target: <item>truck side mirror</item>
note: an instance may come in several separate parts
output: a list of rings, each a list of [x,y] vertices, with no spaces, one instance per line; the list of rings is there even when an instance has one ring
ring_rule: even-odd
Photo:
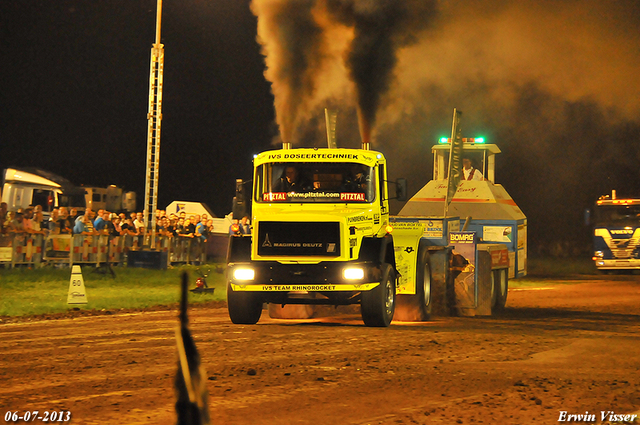
[[[591,221],[591,210],[587,208],[584,212],[584,222],[585,226],[589,226],[592,224]]]
[[[249,200],[244,186],[245,182],[241,179],[236,179],[236,191],[232,206],[232,213],[233,219],[239,220],[243,217],[249,215]]]
[[[404,178],[400,178],[396,180],[396,199],[399,201],[406,201],[407,199],[407,195],[408,191],[407,186],[407,180]]]

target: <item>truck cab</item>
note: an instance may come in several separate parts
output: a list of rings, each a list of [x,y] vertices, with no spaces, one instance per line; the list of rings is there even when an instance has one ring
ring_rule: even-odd
[[[60,207],[77,208],[82,212],[85,208],[84,190],[72,185],[68,180],[47,171],[31,168],[27,169],[7,168],[4,172],[3,179],[2,202],[6,202],[9,210],[13,211],[35,205],[40,205],[47,214],[51,209]]]
[[[282,304],[322,304],[341,305],[362,303],[364,323],[374,326],[387,326],[393,315],[396,280],[395,262],[389,217],[389,202],[386,160],[380,152],[367,150],[326,148],[299,148],[264,152],[255,157],[252,199],[252,236],[230,238],[228,274],[228,302],[231,319],[236,323],[256,323],[263,303]]]
[[[622,271],[631,271],[640,269],[640,198],[617,198],[615,189],[611,195],[602,196],[598,200],[594,209],[593,226],[594,254],[592,258],[597,269],[605,272]]]
[[[288,261],[292,259],[297,262],[338,261],[349,261],[357,259],[360,253],[362,237],[384,237],[389,219],[389,209],[386,182],[386,162],[381,153],[345,149],[333,150],[297,149],[291,153],[286,152],[261,154],[255,160],[254,191],[253,196],[254,226],[257,243],[253,244],[251,255],[254,261]]]

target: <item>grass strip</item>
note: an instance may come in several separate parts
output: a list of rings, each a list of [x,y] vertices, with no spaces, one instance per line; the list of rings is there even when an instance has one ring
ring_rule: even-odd
[[[189,275],[190,289],[195,288],[199,270],[206,275],[207,285],[216,289],[213,294],[200,294],[190,293],[189,303],[203,303],[211,301],[221,301],[226,299],[226,282],[224,274],[224,264],[210,264],[201,266],[181,266],[163,270],[121,267],[114,267],[115,278],[109,273],[100,273],[93,267],[86,266],[82,269],[88,304],[67,304],[71,272],[70,268],[47,267],[36,269],[19,268],[11,269],[0,269],[0,317],[13,317],[60,313],[74,309],[91,310],[135,309],[174,304],[179,301],[180,291],[180,275],[186,271]],[[584,258],[528,258],[528,276],[510,281],[509,288],[545,287],[559,284],[558,278],[587,276],[597,274],[592,260]]]
[[[18,268],[12,269],[0,269],[0,316],[24,316],[65,312],[75,308],[90,310],[96,309],[145,308],[160,305],[167,305],[179,302],[180,292],[180,275],[186,271],[192,284],[189,289],[195,288],[199,268],[206,276],[207,286],[215,288],[213,294],[204,294],[190,293],[189,303],[201,303],[211,301],[218,301],[226,299],[226,283],[222,266],[218,264],[211,264],[198,267],[192,266],[182,266],[164,270],[154,270],[137,268],[113,267],[115,277],[108,273],[99,272],[93,267],[83,267],[82,271],[88,304],[67,304],[70,282],[71,268],[58,269],[50,267],[35,269]]]

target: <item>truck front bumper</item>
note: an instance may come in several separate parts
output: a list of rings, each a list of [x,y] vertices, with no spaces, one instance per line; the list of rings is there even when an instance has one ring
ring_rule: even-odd
[[[371,290],[379,284],[381,277],[381,270],[378,265],[368,262],[322,262],[314,264],[305,264],[270,262],[243,262],[241,263],[229,263],[227,269],[227,277],[232,289],[238,291],[277,292],[322,292],[365,291]]]
[[[604,259],[598,258],[594,260],[596,267],[600,270],[611,270],[634,269],[640,269],[640,259]]]

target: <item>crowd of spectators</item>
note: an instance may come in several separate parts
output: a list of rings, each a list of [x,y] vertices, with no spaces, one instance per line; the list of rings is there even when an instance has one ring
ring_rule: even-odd
[[[142,212],[122,213],[117,214],[101,209],[96,212],[88,207],[80,216],[75,208],[68,209],[64,207],[56,208],[51,211],[49,218],[45,219],[40,205],[14,211],[7,211],[7,204],[3,201],[0,205],[0,230],[1,234],[14,233],[39,233],[47,235],[68,234],[97,235],[124,236],[124,235],[141,236],[147,231]],[[209,218],[207,214],[186,216],[185,212],[167,215],[164,210],[157,210],[155,214],[156,218],[156,235],[174,237],[198,238],[204,242],[213,231],[213,220]]]
[[[9,232],[20,233],[44,233],[46,230],[46,224],[41,206],[29,207],[24,210],[20,209],[16,211],[8,211],[6,202],[2,202],[0,205],[0,233],[5,234]]]

